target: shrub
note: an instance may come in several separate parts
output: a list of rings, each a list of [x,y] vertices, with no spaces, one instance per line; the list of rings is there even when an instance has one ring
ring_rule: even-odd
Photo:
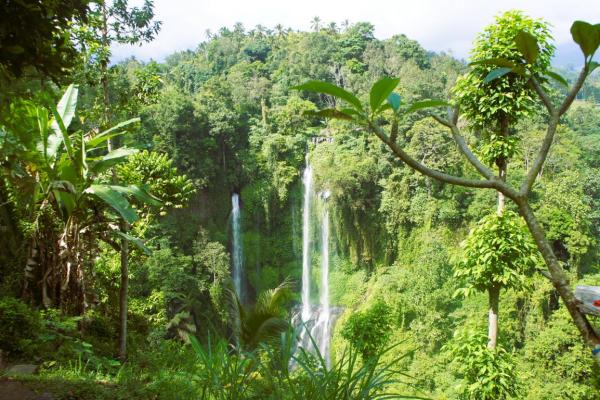
[[[370,359],[380,352],[387,343],[391,332],[392,316],[391,308],[384,301],[378,301],[371,306],[366,310],[352,315],[345,324],[342,330],[342,337],[349,341],[352,346],[360,352],[364,360]]]
[[[21,301],[13,298],[6,297],[0,299],[0,349],[7,351],[11,355],[15,355],[23,353],[28,350],[28,346],[35,340],[41,326],[39,314]]]

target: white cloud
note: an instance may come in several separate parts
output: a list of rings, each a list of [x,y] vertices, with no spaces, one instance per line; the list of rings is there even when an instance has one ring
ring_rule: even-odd
[[[294,29],[309,30],[312,17],[318,16],[325,22],[334,21],[339,23],[347,18],[350,22],[367,21],[375,24],[377,37],[384,39],[400,32],[417,40],[428,50],[441,51],[451,50],[456,57],[466,57],[475,34],[492,21],[494,16],[508,9],[519,9],[534,17],[543,18],[553,25],[553,33],[560,51],[565,54],[575,54],[569,31],[569,27],[574,20],[580,19],[595,23],[600,22],[600,8],[597,0],[576,0],[569,2],[562,0],[445,0],[304,0],[300,1],[268,0],[245,1],[209,0],[155,0],[155,12],[164,25],[155,41],[141,46],[116,46],[113,50],[115,62],[133,54],[141,60],[160,59],[176,51],[195,48],[198,44],[206,39],[205,30],[217,31],[224,26],[230,27],[240,21],[248,29],[260,24],[271,28],[279,23]]]

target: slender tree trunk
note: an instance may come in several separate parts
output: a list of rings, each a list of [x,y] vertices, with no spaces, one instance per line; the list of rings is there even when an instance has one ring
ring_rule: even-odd
[[[499,327],[499,307],[500,291],[501,287],[491,282],[491,285],[488,289],[489,306],[488,317],[488,349],[495,349],[497,344],[498,331]],[[496,164],[498,168],[498,176],[502,181],[506,181],[508,163],[507,158],[503,156],[496,159]],[[500,192],[497,192],[498,199],[497,206],[497,215],[502,216],[504,212],[506,202],[506,198],[504,194]],[[506,139],[509,135],[509,126],[507,116],[503,116],[500,121],[500,133],[502,137]]]
[[[600,365],[600,337],[584,314],[580,310],[578,306],[579,302],[575,297],[570,285],[569,279],[561,267],[543,231],[526,199],[521,199],[516,202],[519,208],[520,213],[526,222],[540,252],[548,268],[551,277],[551,281],[562,299],[575,325],[586,343],[592,350],[596,362]]]
[[[108,58],[103,56],[100,61],[101,73],[101,80],[103,92],[104,118],[104,123],[107,128],[109,121],[109,109],[110,103],[109,98],[108,75]],[[108,28],[108,24],[107,22],[108,18],[106,6],[106,2],[102,2],[102,45],[105,49],[104,50],[108,49],[109,45]],[[108,139],[108,150],[111,151],[111,139]]]
[[[128,293],[129,250],[127,239],[121,238],[120,267],[121,282],[119,294],[119,357],[122,361],[126,360],[127,355],[126,351],[127,331]],[[109,88],[108,65],[108,60],[105,56],[101,61],[101,80],[103,92],[104,116],[106,127],[110,126],[110,107]],[[106,7],[106,1],[102,3],[102,44],[107,50],[110,44],[108,28],[108,15]],[[107,142],[108,152],[114,150],[114,144],[110,138]],[[127,224],[123,220],[120,224],[120,230],[127,233]],[[113,182],[115,179],[115,173],[113,169]]]
[[[496,285],[489,288],[488,289],[489,305],[488,328],[488,349],[495,349],[497,344],[498,328],[499,303],[500,293],[500,287]]]
[[[125,361],[127,356],[127,351],[126,347],[127,341],[127,324],[128,302],[128,281],[129,253],[128,242],[124,237],[121,241],[121,252],[120,256],[121,266],[121,280],[119,296],[119,357],[121,361]],[[121,223],[121,229],[125,232],[128,230],[125,222]]]

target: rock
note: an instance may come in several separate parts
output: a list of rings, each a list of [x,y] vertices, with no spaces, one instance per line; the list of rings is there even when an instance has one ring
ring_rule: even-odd
[[[6,372],[7,375],[27,375],[36,374],[38,371],[39,366],[38,365],[28,364],[21,364],[19,365],[14,365],[8,368]]]

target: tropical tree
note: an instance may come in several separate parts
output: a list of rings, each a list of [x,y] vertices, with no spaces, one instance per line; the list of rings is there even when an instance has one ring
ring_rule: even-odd
[[[107,0],[101,0],[91,9],[87,23],[80,26],[75,33],[85,51],[82,51],[84,68],[93,74],[99,73],[100,81],[102,85],[103,115],[103,127],[110,126],[111,114],[109,91],[109,66],[111,54],[110,49],[113,43],[127,44],[131,45],[152,41],[160,30],[161,22],[154,20],[154,5],[152,0],[144,0],[143,5],[130,7],[127,0],[114,0],[111,4]],[[124,360],[126,355],[127,305],[129,250],[127,240],[121,240],[121,279],[120,302],[120,358]],[[127,222],[122,220],[120,229],[124,232],[128,230]],[[115,146],[110,138],[107,140],[108,150],[112,151]]]
[[[58,306],[69,312],[82,313],[86,307],[86,268],[91,258],[97,237],[118,249],[115,239],[119,237],[142,246],[141,242],[118,229],[116,223],[122,220],[132,224],[139,218],[129,199],[134,198],[143,203],[159,205],[160,201],[147,193],[140,185],[123,185],[118,182],[110,182],[108,171],[113,167],[123,162],[137,150],[126,147],[107,152],[106,143],[109,139],[124,134],[128,126],[136,123],[138,119],[126,121],[100,133],[94,132],[85,133],[80,130],[70,134],[67,129],[72,125],[75,114],[78,90],[76,86],[72,85],[67,88],[58,105],[47,108],[30,102],[22,102],[14,107],[19,107],[14,119],[1,128],[4,139],[16,139],[11,157],[15,163],[8,166],[8,186],[16,203],[27,204],[24,219],[25,233],[29,240],[28,260],[25,269],[26,283],[25,292],[32,291],[31,283],[40,280],[41,300],[45,307]]]
[[[429,100],[415,103],[407,107],[402,106],[400,96],[394,92],[400,79],[384,78],[375,83],[370,90],[369,104],[365,106],[354,94],[327,82],[311,81],[297,87],[297,89],[319,92],[339,98],[347,103],[347,108],[321,110],[318,115],[325,118],[336,118],[350,121],[375,134],[401,160],[411,168],[431,178],[450,184],[473,188],[482,188],[496,190],[514,202],[526,224],[548,269],[541,271],[553,284],[569,312],[572,320],[578,329],[582,338],[591,350],[596,361],[600,364],[600,337],[586,316],[579,308],[567,275],[558,260],[530,204],[530,199],[534,183],[539,176],[553,143],[561,118],[568,110],[589,74],[599,65],[592,59],[600,44],[600,26],[576,20],[571,29],[572,38],[580,47],[584,56],[584,64],[577,79],[560,103],[556,104],[548,93],[545,83],[547,75],[565,85],[565,79],[556,74],[547,71],[545,76],[535,66],[541,51],[536,37],[524,31],[516,32],[514,39],[521,58],[517,60],[502,58],[482,60],[477,63],[496,66],[484,79],[485,85],[504,75],[515,75],[524,78],[527,86],[531,88],[547,112],[547,130],[536,159],[530,167],[518,188],[498,177],[473,151],[466,140],[459,123],[460,110],[458,106],[449,109],[447,118],[437,115],[432,115],[439,123],[448,128],[459,150],[481,178],[474,178],[454,175],[430,168],[412,157],[384,130],[389,120],[427,107],[448,106],[446,102]]]
[[[289,282],[286,281],[275,288],[264,291],[259,294],[254,305],[248,306],[242,305],[234,290],[229,289],[233,307],[231,313],[232,326],[235,340],[242,349],[250,350],[254,350],[262,343],[268,343],[279,339],[280,334],[289,330],[290,324],[287,318],[287,311],[286,306],[291,297],[291,287]]]
[[[70,0],[58,2],[50,0],[42,0],[34,2],[25,2],[17,0],[6,0],[3,4],[0,14],[0,24],[3,28],[0,33],[0,46],[3,50],[0,56],[0,76],[3,80],[8,74],[19,77],[29,68],[33,68],[42,74],[56,79],[64,74],[64,70],[73,66],[77,53],[74,42],[69,39],[70,28],[72,23],[86,23],[89,10],[89,0]]]

